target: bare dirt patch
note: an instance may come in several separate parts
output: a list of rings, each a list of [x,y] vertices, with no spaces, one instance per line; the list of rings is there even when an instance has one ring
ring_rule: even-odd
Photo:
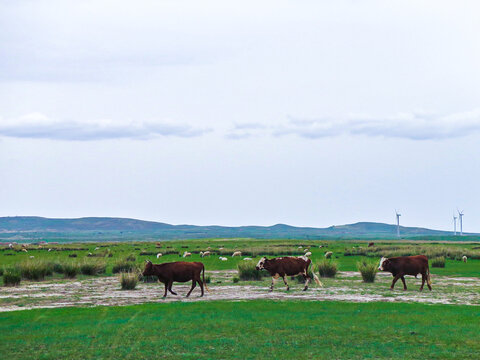
[[[433,278],[433,291],[419,292],[420,280],[412,277],[407,278],[408,291],[403,291],[399,282],[395,291],[388,290],[392,278],[387,274],[379,274],[376,282],[372,284],[363,284],[357,272],[339,272],[336,279],[322,279],[324,287],[313,285],[305,292],[301,291],[303,285],[289,279],[291,290],[287,293],[281,281],[277,282],[274,292],[269,292],[270,278],[257,282],[240,282],[234,285],[232,278],[236,275],[236,271],[229,270],[225,271],[212,271],[208,273],[212,278],[212,283],[208,285],[210,292],[206,292],[203,298],[199,298],[200,290],[198,286],[189,298],[184,297],[190,287],[190,283],[184,284],[175,283],[173,289],[180,295],[176,296],[170,294],[163,300],[163,284],[155,283],[139,283],[137,289],[132,291],[121,291],[118,277],[100,277],[77,281],[26,283],[16,287],[0,287],[0,311],[8,311],[38,308],[50,308],[72,306],[113,306],[137,304],[150,302],[229,300],[234,301],[256,299],[297,300],[324,301],[331,300],[361,302],[383,301],[394,302],[412,302],[452,304],[480,305],[480,280],[475,278],[447,277],[437,276]]]

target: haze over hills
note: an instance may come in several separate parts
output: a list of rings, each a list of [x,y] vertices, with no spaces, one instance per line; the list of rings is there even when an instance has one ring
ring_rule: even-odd
[[[180,239],[203,238],[259,238],[263,239],[278,238],[314,239],[343,238],[383,238],[387,239],[396,238],[396,226],[390,224],[370,222],[361,222],[324,228],[298,227],[282,224],[278,224],[271,226],[242,226],[236,227],[214,226],[175,225],[157,222],[125,218],[95,217],[89,217],[73,219],[59,219],[28,216],[18,216],[14,217],[0,217],[0,239],[21,240],[43,239],[82,240],[117,240],[140,239]],[[412,237],[451,236],[452,232],[415,227],[402,227],[400,229],[402,237]]]

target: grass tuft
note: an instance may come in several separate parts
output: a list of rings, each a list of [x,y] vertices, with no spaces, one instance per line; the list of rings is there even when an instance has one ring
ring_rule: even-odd
[[[138,274],[135,272],[122,272],[120,276],[120,281],[122,290],[134,290],[136,287],[138,280]]]
[[[444,268],[445,266],[445,257],[439,257],[432,259],[431,262],[432,267],[437,268]]]
[[[321,277],[327,277],[331,278],[335,277],[336,274],[338,270],[338,266],[337,262],[327,260],[323,260],[318,263],[317,264],[318,271]]]
[[[242,261],[237,264],[239,279],[244,280],[261,280],[263,275],[261,271],[255,269],[256,265],[254,261]]]
[[[373,283],[375,280],[378,269],[377,268],[377,264],[363,260],[364,261],[357,262],[357,268],[358,270],[361,274],[362,278],[365,283]]]
[[[13,267],[9,267],[9,268],[2,269],[3,273],[3,282],[4,286],[16,286],[20,284],[21,280],[21,274],[18,268]]]

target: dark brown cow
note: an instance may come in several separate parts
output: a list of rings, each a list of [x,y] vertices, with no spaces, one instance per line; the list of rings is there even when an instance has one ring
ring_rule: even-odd
[[[186,296],[188,297],[196,286],[196,282],[200,285],[202,297],[204,294],[204,284],[208,292],[209,290],[206,285],[204,273],[205,269],[204,264],[200,262],[176,262],[157,264],[152,264],[152,262],[147,260],[145,268],[143,272],[143,276],[157,276],[160,282],[165,283],[165,288],[164,299],[167,295],[167,290],[171,292],[174,296],[178,294],[172,291],[172,286],[173,282],[186,282],[192,280],[192,286]],[[200,276],[201,272],[202,274],[203,282]]]
[[[308,290],[308,285],[311,280],[311,278],[308,273],[308,268],[311,262],[309,258],[305,256],[299,257],[282,257],[270,259],[263,257],[258,263],[256,267],[257,270],[266,269],[272,277],[272,283],[269,291],[273,291],[275,280],[282,276],[288,292],[289,286],[286,280],[286,276],[291,276],[302,275],[305,280],[305,286],[303,290],[304,291]],[[322,284],[316,274],[312,272],[316,283],[322,287]]]
[[[382,257],[378,269],[381,271],[386,271],[392,273],[393,279],[390,289],[393,290],[394,286],[398,279],[402,280],[404,286],[404,290],[407,290],[407,288],[404,276],[407,275],[411,275],[417,277],[418,273],[422,275],[422,284],[419,291],[422,291],[426,280],[429,290],[432,290],[428,260],[427,256],[420,255],[415,256],[409,256],[388,258]]]
[[[374,246],[374,242],[370,242],[368,245],[368,247],[373,247]]]

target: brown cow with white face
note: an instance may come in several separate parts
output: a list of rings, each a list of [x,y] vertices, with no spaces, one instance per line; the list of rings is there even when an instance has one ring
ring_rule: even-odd
[[[273,291],[275,280],[281,276],[288,292],[289,286],[286,279],[287,276],[291,276],[302,275],[305,280],[305,286],[303,290],[304,291],[308,290],[308,285],[311,280],[311,278],[308,273],[308,268],[311,262],[309,258],[305,256],[299,257],[282,257],[270,259],[264,257],[257,263],[256,270],[266,269],[272,277],[272,283],[269,291]],[[312,271],[315,282],[320,286],[323,286],[316,274]]]
[[[387,258],[383,257],[380,261],[379,268],[380,271],[386,271],[392,273],[393,279],[390,289],[393,290],[395,284],[398,279],[402,280],[404,286],[404,290],[407,290],[407,288],[404,276],[407,275],[416,276],[421,273],[422,277],[422,284],[419,291],[422,291],[426,280],[429,290],[432,290],[431,285],[429,266],[427,257],[422,255],[418,255],[416,256],[408,256]]]
[[[157,276],[160,282],[165,283],[165,288],[164,299],[167,295],[167,290],[169,291],[174,295],[178,294],[172,291],[172,286],[173,282],[186,282],[192,280],[192,286],[186,296],[188,297],[196,286],[196,282],[200,285],[202,297],[204,294],[204,283],[207,291],[209,291],[205,283],[205,278],[204,274],[205,268],[203,263],[199,262],[176,262],[157,264],[152,264],[152,262],[147,260],[143,274],[143,276]],[[202,274],[203,280],[201,279],[200,274]]]

